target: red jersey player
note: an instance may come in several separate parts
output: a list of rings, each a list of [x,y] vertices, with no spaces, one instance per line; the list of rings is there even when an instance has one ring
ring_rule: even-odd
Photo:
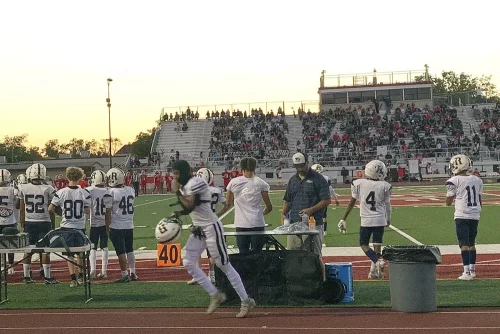
[[[160,184],[162,180],[162,179],[161,175],[157,172],[156,171],[154,178],[154,186],[153,193],[154,193],[156,189],[156,192],[159,193],[160,189]]]
[[[125,176],[124,181],[124,185],[127,186],[132,186],[132,174],[131,172],[127,172],[127,174]]]
[[[78,182],[78,186],[82,187],[80,188],[85,188],[89,186],[88,181],[88,179],[84,173],[82,179],[81,178]]]
[[[230,176],[231,174],[231,179],[235,178],[239,176],[239,171],[237,170],[233,170],[232,172],[231,170]]]
[[[146,194],[147,188],[147,175],[145,171],[143,171],[140,177],[140,183],[143,195],[144,194]]]
[[[222,175],[224,186],[224,188],[225,190],[228,185],[230,181],[230,173],[226,170],[220,175]]]
[[[168,173],[165,176],[165,177],[167,192],[171,192],[172,190],[172,186],[173,176]]]

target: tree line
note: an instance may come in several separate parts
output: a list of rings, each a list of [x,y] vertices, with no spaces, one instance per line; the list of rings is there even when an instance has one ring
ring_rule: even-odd
[[[58,159],[60,154],[70,154],[72,158],[79,158],[83,156],[98,157],[109,157],[109,139],[105,139],[97,140],[93,139],[89,140],[74,138],[65,143],[61,142],[57,139],[50,139],[42,146],[38,146],[28,145],[28,134],[22,134],[15,136],[5,136],[0,143],[0,156],[5,156],[8,163],[15,163],[23,161],[32,161],[47,158]],[[132,143],[128,143],[131,147],[131,153],[138,155],[141,158],[147,157],[151,147],[156,129],[152,128],[144,132],[140,132]],[[113,155],[123,146],[120,138],[112,138],[111,149]],[[87,151],[89,155],[81,154]]]

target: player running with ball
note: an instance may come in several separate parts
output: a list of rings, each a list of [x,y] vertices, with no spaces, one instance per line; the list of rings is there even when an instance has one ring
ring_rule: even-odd
[[[230,263],[224,238],[222,223],[213,211],[211,207],[212,195],[206,182],[201,177],[192,177],[189,163],[183,160],[178,160],[172,165],[174,179],[178,180],[173,184],[173,190],[177,195],[183,210],[173,213],[177,215],[190,215],[193,225],[192,232],[187,241],[185,247],[186,252],[183,260],[183,264],[187,271],[210,296],[210,303],[206,313],[212,314],[226,299],[225,295],[217,290],[208,277],[197,264],[199,258],[204,250],[208,249],[217,266],[222,270],[241,299],[241,310],[235,317],[240,318],[245,317],[255,305],[255,301],[248,297],[240,276]]]
[[[360,208],[361,225],[359,235],[360,246],[372,262],[370,272],[367,278],[384,278],[384,263],[381,257],[381,247],[383,240],[384,228],[390,225],[391,213],[391,206],[390,201],[392,186],[384,180],[387,174],[387,169],[384,163],[378,160],[372,160],[365,166],[365,178],[354,180],[351,187],[352,197],[342,219],[337,226],[342,233],[346,231],[346,220],[355,203],[359,200]],[[369,245],[370,237],[372,237],[373,245],[373,250]]]

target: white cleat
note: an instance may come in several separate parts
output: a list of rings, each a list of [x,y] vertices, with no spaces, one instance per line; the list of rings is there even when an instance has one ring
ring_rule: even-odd
[[[457,278],[460,280],[469,281],[474,279],[471,275],[470,273],[466,272],[464,273],[460,276]]]
[[[377,265],[378,278],[380,279],[384,279],[385,275],[384,272],[385,266],[385,262],[381,259],[377,262],[376,266]]]
[[[107,273],[103,272],[99,273],[96,277],[99,279],[106,279],[107,277]]]
[[[236,318],[242,318],[246,317],[251,310],[256,306],[256,304],[255,300],[251,298],[247,298],[246,300],[242,301],[240,311],[236,316]]]
[[[377,267],[376,263],[372,262],[371,263],[370,271],[368,275],[368,279],[377,279],[378,277]]]
[[[216,294],[210,297],[210,303],[208,308],[206,312],[208,314],[212,314],[224,301],[225,303],[226,298],[225,294],[222,293],[218,291]]]
[[[31,256],[31,260],[32,264],[34,262],[38,262],[40,261],[40,257],[39,253],[35,253]]]
[[[476,277],[476,272],[474,271],[470,271],[470,275],[474,280]]]
[[[15,270],[14,267],[12,267],[8,269],[8,275],[12,275],[15,274]]]
[[[187,281],[187,284],[190,285],[197,285],[198,283],[194,278],[189,281]]]

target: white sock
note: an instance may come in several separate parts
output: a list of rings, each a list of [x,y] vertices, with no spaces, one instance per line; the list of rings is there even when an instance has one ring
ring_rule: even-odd
[[[95,249],[91,249],[90,254],[90,263],[91,273],[95,273],[96,271],[96,251]]]
[[[121,271],[122,277],[124,277],[128,276],[128,271],[124,270],[126,271]]]
[[[46,279],[51,278],[51,272],[50,274],[51,268],[51,264],[43,264],[44,275]]]
[[[106,246],[106,248],[102,249],[102,267],[101,271],[102,273],[106,273],[107,271],[108,262],[109,254],[109,250]]]
[[[133,274],[131,273],[135,274],[136,273],[135,266],[135,256],[134,252],[131,252],[126,254],[127,256],[127,260],[129,267],[130,273]]]
[[[469,269],[469,265],[465,265],[463,266],[464,268],[464,273],[469,273],[470,272]]]
[[[23,264],[23,267],[24,277],[30,277],[31,265],[32,264]]]
[[[475,272],[475,264],[470,264],[469,267],[469,271],[474,272]]]
[[[209,278],[201,268],[197,265],[193,266],[190,266],[185,268],[189,271],[188,272],[197,283],[211,296],[216,295],[217,291],[216,287],[212,284]]]
[[[224,273],[228,279],[240,298],[241,302],[249,298],[243,284],[240,276],[238,273],[230,263],[227,263],[221,267],[221,269]]]

